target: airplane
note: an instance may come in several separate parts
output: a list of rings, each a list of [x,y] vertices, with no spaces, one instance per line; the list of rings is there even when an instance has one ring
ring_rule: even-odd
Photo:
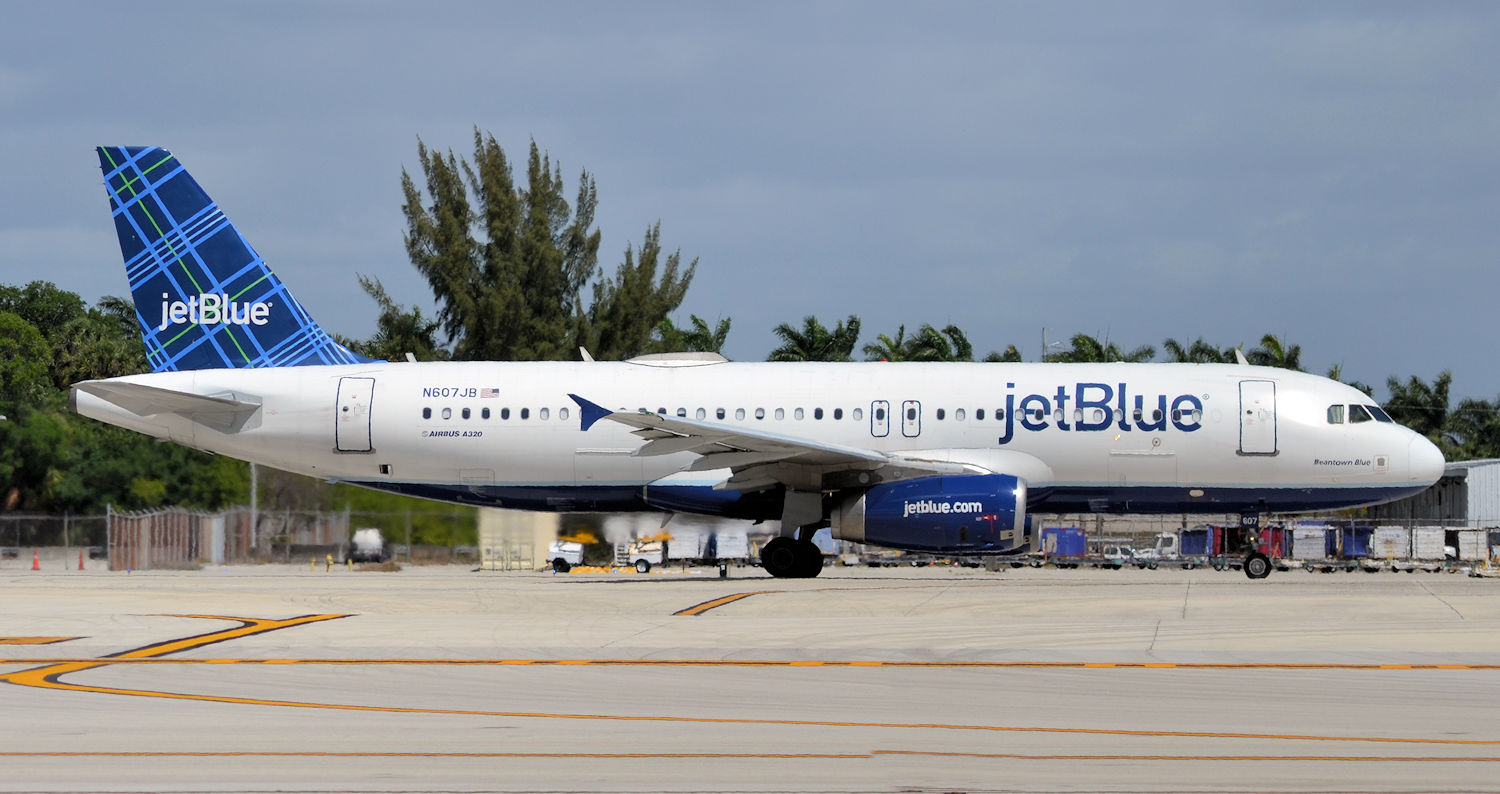
[[[961,555],[1015,555],[1034,543],[1030,515],[1068,513],[1239,514],[1247,531],[1242,569],[1253,579],[1267,576],[1272,563],[1254,548],[1254,528],[1265,513],[1323,511],[1379,503],[1417,494],[1439,480],[1445,459],[1431,441],[1391,420],[1369,396],[1343,383],[1301,372],[1239,364],[1101,363],[748,363],[709,353],[652,354],[621,361],[527,362],[394,362],[370,360],[342,346],[315,322],[176,157],[162,148],[111,146],[97,149],[151,373],[79,382],[70,389],[70,409],[82,415],[187,446],[332,481],[467,505],[549,511],[688,513],[781,523],[761,553],[761,566],[774,577],[816,577],[824,564],[812,534],[826,526],[834,538],[906,550]]]

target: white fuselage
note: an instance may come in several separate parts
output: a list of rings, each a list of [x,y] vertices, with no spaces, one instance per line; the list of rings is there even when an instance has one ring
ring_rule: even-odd
[[[1034,511],[1185,512],[1214,513],[1333,509],[1395,499],[1425,489],[1441,475],[1443,457],[1430,442],[1400,425],[1384,421],[1332,424],[1329,406],[1374,404],[1365,394],[1337,382],[1299,372],[1251,366],[1178,364],[439,362],[184,371],[128,376],[114,381],[258,402],[262,409],[237,432],[222,432],[170,412],[142,416],[75,389],[78,413],[179,443],[315,477],[464,502],[549,510],[650,510],[649,484],[663,482],[706,493],[728,476],[725,471],[686,472],[694,453],[635,456],[644,442],[623,425],[605,421],[583,431],[573,393],[609,409],[641,410],[826,443],[964,464],[1023,477],[1030,486]],[[702,511],[761,518],[779,515],[766,505],[727,508],[707,497]]]

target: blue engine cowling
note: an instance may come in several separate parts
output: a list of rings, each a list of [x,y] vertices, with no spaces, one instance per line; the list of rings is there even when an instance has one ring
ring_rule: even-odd
[[[843,502],[832,514],[832,533],[838,539],[908,550],[947,553],[995,554],[1012,552],[1025,542],[1026,482],[1016,476],[1001,474],[931,477],[881,484]]]

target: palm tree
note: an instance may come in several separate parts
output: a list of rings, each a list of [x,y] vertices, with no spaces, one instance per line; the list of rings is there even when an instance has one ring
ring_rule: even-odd
[[[904,324],[899,327],[897,335],[893,338],[882,333],[877,336],[877,342],[864,345],[863,350],[868,361],[904,361],[907,351],[908,341],[905,334],[905,328]]]
[[[1450,421],[1449,405],[1452,374],[1450,370],[1442,370],[1430,385],[1413,375],[1404,383],[1394,376],[1388,377],[1387,386],[1391,397],[1382,407],[1396,421],[1431,440],[1441,448],[1446,455],[1458,451],[1458,446],[1447,434]]]
[[[852,361],[852,353],[860,332],[860,319],[852,314],[846,320],[839,322],[832,331],[822,325],[814,316],[804,317],[803,325],[800,330],[787,323],[780,324],[773,331],[784,343],[769,354],[767,361]]]
[[[1466,459],[1492,458],[1500,455],[1500,398],[1493,402],[1481,399],[1465,398],[1448,416],[1448,433],[1457,445],[1458,458]]]
[[[712,329],[702,318],[694,314],[690,316],[691,328],[678,328],[670,318],[663,318],[655,330],[656,337],[652,346],[656,352],[720,352],[727,339],[731,323],[731,319],[720,319]]]
[[[1301,371],[1300,358],[1301,349],[1299,345],[1288,345],[1282,340],[1276,336],[1268,333],[1263,336],[1258,347],[1249,352],[1247,358],[1252,364]]]
[[[1349,385],[1363,392],[1368,396],[1373,396],[1373,387],[1359,381],[1343,381],[1341,376],[1342,374],[1342,364],[1340,363],[1332,366],[1328,371],[1326,377],[1333,380]]]
[[[923,324],[916,335],[907,340],[903,360],[914,361],[973,361],[973,348],[963,331],[951,323],[940,332],[929,324]]]
[[[1175,338],[1169,338],[1163,341],[1163,352],[1168,356],[1170,361],[1180,363],[1233,363],[1237,361],[1234,348],[1218,349],[1199,336],[1186,349]]]
[[[1146,344],[1125,353],[1112,342],[1100,342],[1097,338],[1081,333],[1071,337],[1071,348],[1049,356],[1049,361],[1077,363],[1100,362],[1143,362],[1152,360],[1155,355],[1155,348]]]
[[[1019,362],[1023,361],[1022,355],[1018,348],[1012,343],[1002,352],[991,352],[985,356],[984,362]]]

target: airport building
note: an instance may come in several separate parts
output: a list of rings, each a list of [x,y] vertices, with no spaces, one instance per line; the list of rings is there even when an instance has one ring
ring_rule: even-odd
[[[1407,525],[1437,525],[1468,528],[1500,527],[1500,459],[1482,459],[1476,460],[1449,462],[1440,480],[1428,490],[1409,498],[1368,508],[1368,517],[1387,523],[1401,523]]]

